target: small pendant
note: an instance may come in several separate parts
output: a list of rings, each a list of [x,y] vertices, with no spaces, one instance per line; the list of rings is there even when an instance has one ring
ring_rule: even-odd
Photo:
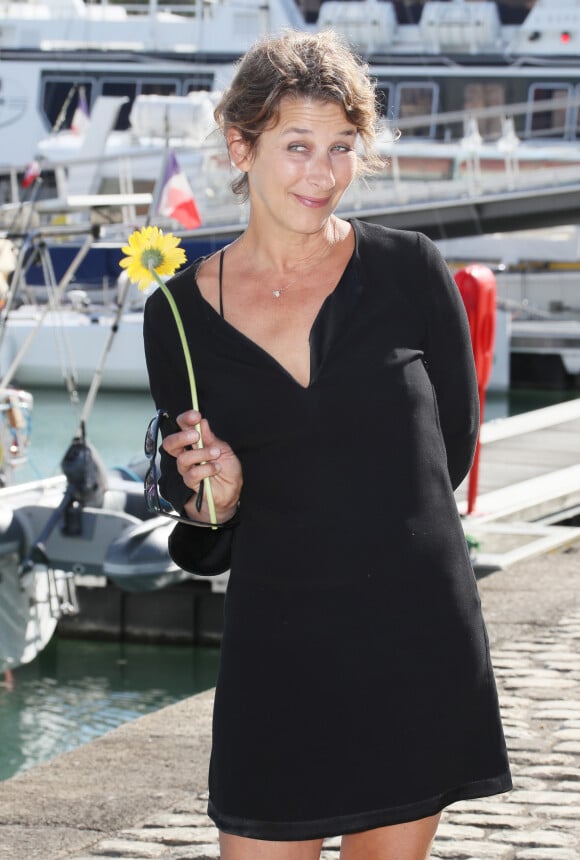
[[[273,297],[277,298],[281,298],[280,297],[283,291],[282,289],[273,289],[272,292]]]

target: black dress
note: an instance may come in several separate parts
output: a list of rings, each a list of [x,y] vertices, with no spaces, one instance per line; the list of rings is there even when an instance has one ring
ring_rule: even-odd
[[[195,283],[198,261],[171,280],[171,289],[183,316],[197,378],[201,408],[216,434],[230,443],[242,462],[244,477],[239,526],[216,533],[178,524],[169,543],[172,555],[185,569],[214,574],[231,566],[214,715],[209,814],[222,831],[261,839],[298,840],[355,832],[432,815],[453,801],[507,791],[511,782],[480,602],[453,493],[469,468],[478,430],[478,402],[467,323],[458,291],[434,244],[421,235],[353,222],[357,245],[340,281],[321,309],[310,333],[311,378],[304,388],[271,356],[227,322],[227,295],[224,320],[202,297]],[[145,342],[152,394],[157,404],[176,414],[191,407],[181,349],[167,301],[159,289],[146,303]],[[161,490],[179,510],[190,493],[165,454]]]

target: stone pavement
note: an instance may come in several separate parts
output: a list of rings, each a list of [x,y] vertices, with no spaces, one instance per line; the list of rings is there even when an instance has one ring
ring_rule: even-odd
[[[533,559],[483,578],[479,584],[489,632],[515,786],[510,794],[455,804],[444,812],[432,854],[433,860],[570,860],[580,859],[580,543],[565,550]],[[110,733],[76,753],[70,753],[0,785],[0,857],[27,860],[200,860],[219,857],[216,831],[205,814],[206,796],[204,786],[212,695],[204,694]],[[326,841],[322,860],[338,860],[339,839]],[[194,716],[195,732],[183,726],[184,706]],[[58,813],[64,802],[70,805],[71,817]],[[166,753],[157,749],[163,740],[173,745]]]

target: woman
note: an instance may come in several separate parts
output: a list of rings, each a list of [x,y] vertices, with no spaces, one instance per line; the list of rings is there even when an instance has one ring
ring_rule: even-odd
[[[511,783],[480,604],[453,493],[469,469],[478,430],[478,400],[467,324],[459,293],[436,249],[425,237],[338,218],[335,209],[363,163],[372,166],[376,95],[365,69],[336,36],[291,34],[261,42],[248,52],[215,112],[238,176],[233,188],[250,199],[249,223],[242,236],[219,253],[197,261],[169,283],[187,329],[203,415],[191,411],[184,362],[166,298],[157,290],[146,306],[145,339],[152,394],[158,406],[176,417],[180,429],[164,438],[161,492],[186,519],[208,521],[207,499],[198,511],[201,481],[210,478],[219,523],[236,527],[215,530],[177,525],[169,544],[173,557],[186,569],[215,574],[231,566],[214,715],[209,812],[220,830],[221,860],[312,860],[319,857],[323,837],[342,834],[341,860],[426,860],[442,808],[453,801],[507,791]]]

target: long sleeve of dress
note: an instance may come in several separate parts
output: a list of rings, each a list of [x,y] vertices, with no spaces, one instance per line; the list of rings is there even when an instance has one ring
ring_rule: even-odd
[[[147,301],[144,314],[144,346],[151,393],[157,408],[166,410],[173,418],[192,407],[184,357],[178,335],[174,318],[167,302],[161,291],[157,290]],[[233,528],[208,529],[177,523],[170,537],[168,546],[171,557],[184,570],[204,575],[214,575],[226,571],[229,567]],[[177,471],[175,459],[161,449],[160,476],[159,486],[161,494],[178,512],[183,513],[184,506],[192,494]]]
[[[479,430],[479,401],[472,348],[466,313],[460,293],[450,272],[438,249],[430,239],[420,233],[392,230],[361,222],[357,228],[361,237],[360,254],[371,282],[383,288],[386,293],[395,290],[406,300],[409,317],[416,319],[421,330],[420,343],[424,360],[436,397],[440,426],[446,452],[448,471],[453,488],[459,486],[471,465]]]
[[[446,450],[449,475],[454,489],[461,483],[471,466],[479,431],[479,399],[470,334],[466,313],[460,293],[446,264],[435,245],[423,235],[417,234],[421,254],[426,262],[425,269],[428,279],[423,285],[427,323],[427,338],[425,346],[425,361],[436,395],[441,429]]]

